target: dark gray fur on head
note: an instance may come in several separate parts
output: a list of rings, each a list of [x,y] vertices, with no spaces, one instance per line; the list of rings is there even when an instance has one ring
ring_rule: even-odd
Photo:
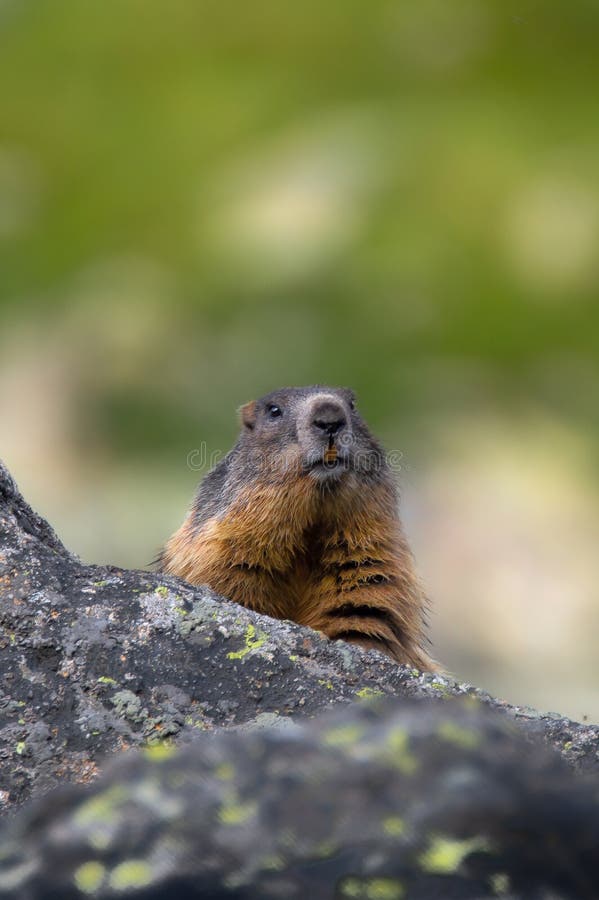
[[[385,481],[394,492],[392,479],[382,446],[371,433],[356,408],[355,395],[351,389],[314,385],[306,387],[289,387],[276,390],[241,407],[240,413],[242,429],[236,444],[229,453],[202,481],[195,502],[195,523],[199,525],[216,515],[223,514],[239,491],[257,479],[270,484],[282,483],[291,476],[309,479],[316,491],[333,493],[343,483],[351,482],[356,490],[363,490],[370,484]]]

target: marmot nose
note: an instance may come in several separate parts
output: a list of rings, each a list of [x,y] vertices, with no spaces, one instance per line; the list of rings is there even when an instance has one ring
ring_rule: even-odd
[[[347,421],[345,413],[341,405],[331,401],[327,401],[318,404],[313,410],[312,415],[312,425],[317,431],[333,437],[346,427]]]

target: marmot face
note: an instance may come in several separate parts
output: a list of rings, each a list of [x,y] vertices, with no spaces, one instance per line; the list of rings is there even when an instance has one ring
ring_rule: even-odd
[[[241,416],[244,429],[240,441],[244,454],[251,452],[252,462],[265,475],[274,476],[291,472],[310,479],[317,484],[330,487],[347,478],[348,473],[356,472],[377,474],[385,464],[383,452],[356,410],[354,393],[348,389],[315,386],[306,388],[286,388],[275,391],[242,407]]]

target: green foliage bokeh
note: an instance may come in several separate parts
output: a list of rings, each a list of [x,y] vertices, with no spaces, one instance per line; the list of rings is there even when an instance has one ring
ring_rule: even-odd
[[[0,179],[7,207],[0,249],[0,318],[5,322],[29,316],[67,322],[66,333],[85,345],[94,374],[85,396],[85,429],[111,453],[178,455],[198,432],[218,444],[234,432],[232,409],[247,398],[284,383],[330,382],[354,385],[379,428],[390,429],[414,416],[497,404],[545,406],[590,431],[596,427],[597,288],[599,265],[576,245],[577,228],[587,243],[599,237],[599,120],[593,86],[599,74],[597,5],[592,2],[404,2],[254,3],[123,0],[98,4],[61,0],[11,1],[0,6],[0,79],[2,88]],[[103,345],[96,328],[104,308],[114,333],[143,321],[144,347]],[[122,378],[110,371],[112,356],[137,352]],[[563,264],[557,261],[571,216],[575,233]],[[532,249],[518,251],[531,205]],[[265,192],[273,209],[258,208]],[[79,305],[76,329],[69,310]]]

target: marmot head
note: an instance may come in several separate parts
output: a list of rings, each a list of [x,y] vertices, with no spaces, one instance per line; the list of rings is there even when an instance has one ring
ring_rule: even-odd
[[[386,467],[383,450],[371,434],[356,409],[355,398],[351,390],[316,385],[302,388],[282,388],[244,405],[240,410],[243,431],[238,446],[252,455],[252,462],[272,474],[292,470],[325,485],[332,485],[342,480],[348,473],[367,472],[375,475]]]

